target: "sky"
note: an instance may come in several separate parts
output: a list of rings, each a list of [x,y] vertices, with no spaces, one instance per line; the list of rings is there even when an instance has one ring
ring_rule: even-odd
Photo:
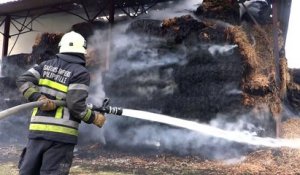
[[[291,68],[300,68],[300,56],[298,52],[297,54],[297,50],[299,53],[300,47],[300,24],[297,18],[298,16],[299,18],[300,14],[299,8],[297,10],[296,7],[299,7],[300,7],[300,1],[298,0],[293,0],[292,3],[292,5],[290,17],[288,30],[286,44],[286,55],[288,62],[288,67]]]
[[[16,0],[0,0],[0,3],[5,3],[14,1],[18,1]]]

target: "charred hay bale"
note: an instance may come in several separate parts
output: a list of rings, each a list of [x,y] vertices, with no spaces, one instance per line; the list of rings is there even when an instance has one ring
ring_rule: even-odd
[[[220,43],[224,42],[224,43],[228,44],[228,37],[226,33],[225,34],[223,29],[220,29],[214,26],[210,26],[212,27],[208,27],[204,28],[199,32],[197,37],[196,37],[198,40],[198,42],[208,44],[213,44]]]
[[[287,93],[287,99],[286,103],[290,106],[292,111],[296,113],[299,113],[300,111],[300,85],[294,83],[291,85],[290,83],[289,85]]]
[[[238,5],[237,1],[227,0],[203,0],[202,4],[198,7],[195,13],[197,15],[202,17],[216,19],[231,23],[232,24],[239,24],[240,21],[239,16],[239,3]]]
[[[290,80],[287,84],[287,95],[286,93],[287,100],[285,101],[290,108],[291,106],[291,110],[296,113],[300,112],[300,69],[290,69],[289,72]]]
[[[163,68],[161,67],[152,67],[148,69],[138,70],[132,70],[122,75],[117,79],[112,81],[109,77],[105,77],[105,81],[108,78],[106,85],[107,89],[114,91],[114,95],[118,96],[127,97],[131,97],[135,96],[136,98],[140,98],[150,100],[154,97],[159,96],[164,96],[173,92],[175,88],[174,78],[172,76],[172,67]]]
[[[92,35],[94,31],[94,25],[90,23],[83,22],[83,23],[74,24],[72,27],[72,30],[80,34],[86,39]]]
[[[244,71],[243,59],[236,45],[232,45],[227,43],[222,43],[206,44],[202,43],[197,45],[191,46],[185,46],[189,48],[187,52],[186,57],[188,61],[186,67],[196,65],[210,65],[218,70],[218,66],[222,66],[223,65],[227,66],[232,66],[233,70],[241,70],[243,73]]]
[[[192,78],[189,80],[185,80],[187,87],[179,87],[185,85],[175,82],[173,75],[168,73],[171,68],[158,71],[152,68],[151,70],[132,71],[113,81],[106,84],[107,94],[108,95],[115,100],[122,98],[122,102],[126,101],[126,104],[121,105],[131,108],[144,110],[155,109],[163,112],[162,113],[185,118],[196,118],[200,120],[208,120],[214,116],[218,112],[231,112],[235,109],[239,108],[242,98],[241,92],[238,90],[239,86],[239,82],[233,82],[229,81],[227,84],[221,81],[205,82],[194,82]]]
[[[109,24],[105,22],[99,21],[96,21],[92,22],[85,22],[79,23],[72,25],[71,30],[76,32],[82,35],[86,40],[94,34],[95,30],[103,29],[107,29],[109,26]]]
[[[222,94],[221,96],[217,96],[218,94],[211,93],[204,96],[187,96],[183,94],[174,94],[166,103],[163,109],[163,113],[174,116],[185,118],[190,118],[197,119],[201,121],[209,121],[216,116],[217,113],[227,113],[233,115],[231,116],[237,115],[245,111],[241,103],[241,96],[237,94]]]
[[[180,95],[184,95],[188,97],[201,97],[199,98],[206,96],[216,96],[220,98],[223,98],[223,96],[227,96],[227,97],[232,95],[233,96],[238,95],[236,96],[241,96],[242,91],[240,90],[239,89],[239,84],[237,81],[236,83],[232,82],[228,83],[222,82],[196,82],[198,83],[190,84],[186,85],[187,84],[180,84],[178,88],[178,92]]]
[[[190,35],[194,33],[200,33],[201,30],[207,26],[202,22],[200,22],[196,20],[191,16],[190,15],[186,15],[186,16],[177,17],[169,19],[166,19],[162,21],[162,36],[166,38],[168,39],[166,40],[172,41],[176,43],[180,43],[184,40]]]
[[[175,80],[179,85],[182,84],[186,84],[187,86],[186,88],[184,85],[183,89],[188,89],[189,86],[195,83],[208,82],[224,82],[222,83],[231,82],[240,82],[240,81],[242,77],[242,72],[243,70],[238,67],[234,65],[226,64],[207,64],[205,65],[199,65],[180,67],[175,71]]]
[[[194,19],[190,16],[184,16],[176,18],[166,19],[161,22],[153,20],[138,20],[131,24],[127,32],[134,32],[157,37],[163,39],[158,42],[168,40],[167,44],[179,45],[184,46],[183,53],[180,58],[187,60],[184,64],[179,64],[175,61],[175,66],[171,68],[173,73],[168,77],[170,81],[153,81],[148,79],[144,82],[136,80],[151,76],[148,67],[141,71],[135,71],[123,72],[117,76],[123,75],[118,80],[109,85],[107,89],[119,87],[117,92],[118,96],[129,97],[134,96],[138,97],[136,105],[143,108],[148,105],[162,110],[169,114],[175,115],[180,113],[180,116],[194,117],[198,118],[204,116],[208,118],[215,115],[216,113],[234,111],[234,106],[241,110],[243,104],[245,95],[251,96],[251,104],[255,104],[255,99],[270,95],[273,91],[272,87],[273,81],[270,66],[260,70],[261,59],[249,39],[249,37],[242,27],[232,27],[226,28],[231,25],[217,24],[214,21],[202,23]],[[146,51],[140,51],[130,56],[130,62],[149,62],[157,57],[145,56],[148,58],[142,58]],[[152,48],[159,50],[162,44],[151,44],[147,49]],[[231,51],[222,53],[220,50],[224,49],[228,45],[233,48]],[[164,52],[174,52],[169,47],[164,49]],[[182,108],[182,101],[190,103]],[[125,50],[120,52],[120,57],[124,57]],[[154,99],[159,101],[157,105],[153,105]],[[260,99],[263,103],[272,98],[266,97],[266,101]],[[169,88],[173,90],[170,91],[162,91]],[[141,99],[149,100],[147,103]],[[162,63],[161,68],[165,66]]]
[[[248,93],[249,94],[259,96],[263,96],[267,94],[272,93],[275,88],[274,84],[271,84],[271,82],[269,79],[269,77],[264,76],[266,75],[258,74],[254,74],[250,75],[246,82],[243,85],[244,92]]]
[[[116,80],[108,80],[106,83],[107,94],[112,97],[117,98],[127,98],[127,106],[139,109],[156,109],[164,113],[185,118],[196,118],[202,120],[208,120],[215,116],[216,113],[223,112],[229,113],[236,109],[241,110],[242,99],[240,83],[243,76],[244,68],[241,55],[235,45],[231,45],[226,32],[222,29],[212,27],[208,27],[204,24],[188,16],[183,16],[178,18],[167,19],[160,25],[159,21],[145,20],[137,20],[130,26],[127,32],[136,32],[152,36],[155,35],[163,40],[150,40],[147,50],[151,49],[160,53],[158,57],[145,56],[145,50],[141,50],[132,55],[127,59],[130,65],[138,63],[147,63],[149,66],[149,60],[159,60],[160,64],[155,67],[151,66],[143,69],[122,71]],[[123,58],[127,51],[120,51],[120,58]],[[167,59],[163,55],[168,55],[176,53],[176,57],[172,56]],[[171,72],[167,77],[163,75],[164,70]],[[179,37],[183,42],[176,43],[176,38]],[[228,46],[233,47],[230,49],[224,48]],[[172,42],[165,42],[164,38],[167,40]],[[186,61],[180,63],[182,59]],[[120,68],[115,68],[115,72]],[[173,62],[170,66],[170,61]]]
[[[127,27],[127,32],[132,32],[138,34],[143,34],[155,36],[161,36],[161,22],[160,20],[144,19],[139,19],[141,20],[136,20],[131,23],[130,24],[128,28]]]
[[[165,38],[168,41],[172,43],[180,43],[188,37],[189,37],[194,33],[199,33],[206,25],[203,23],[196,20],[192,17],[190,15],[186,15],[186,16],[177,17],[163,20],[163,21],[147,19],[137,20],[131,23],[128,28],[126,32],[133,32],[139,34],[143,34]],[[196,36],[197,39],[199,37],[197,36]],[[191,37],[191,38],[195,38],[196,37]]]
[[[300,85],[300,69],[289,69],[289,72],[291,76],[291,81],[295,83]]]
[[[144,110],[156,110],[160,111],[164,114],[185,118],[191,118],[198,119],[202,121],[208,121],[218,113],[229,113],[232,115],[242,113],[242,107],[241,103],[242,99],[242,94],[237,90],[235,91],[230,87],[235,86],[230,84],[224,87],[224,84],[208,83],[196,84],[183,92],[179,93],[176,93],[176,84],[171,85],[166,83],[164,88],[157,88],[157,85],[147,83],[143,85],[139,84],[132,85],[128,84],[121,84],[110,86],[111,87],[119,89],[119,91],[112,94],[106,93],[115,100],[120,98],[125,99],[126,102],[125,107]],[[165,88],[174,88],[175,91],[172,90],[166,93]],[[123,104],[124,100],[122,100]]]

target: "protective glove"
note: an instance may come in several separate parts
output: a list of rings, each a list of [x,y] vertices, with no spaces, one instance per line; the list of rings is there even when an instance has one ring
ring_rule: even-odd
[[[42,101],[45,103],[39,108],[43,111],[48,111],[55,110],[56,108],[56,104],[51,100],[46,97],[47,96],[41,95],[41,97],[39,97],[38,101]]]
[[[95,113],[95,118],[93,122],[93,124],[94,124],[100,128],[104,125],[106,119],[104,115],[100,113],[96,112]]]

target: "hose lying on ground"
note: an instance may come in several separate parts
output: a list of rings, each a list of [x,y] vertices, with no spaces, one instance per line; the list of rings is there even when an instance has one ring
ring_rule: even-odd
[[[0,112],[0,120],[1,120],[9,116],[20,112],[26,109],[28,109],[36,107],[39,107],[44,104],[43,103],[42,101],[34,101],[36,102],[31,102],[19,105],[16,106],[5,110]],[[64,101],[56,100],[52,101],[58,106],[65,106],[66,104],[66,102]]]

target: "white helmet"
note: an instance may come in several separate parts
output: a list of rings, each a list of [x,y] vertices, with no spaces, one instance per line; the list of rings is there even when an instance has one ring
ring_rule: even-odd
[[[79,53],[86,54],[86,42],[82,35],[73,31],[70,32],[65,34],[64,34],[59,44],[59,53]]]

